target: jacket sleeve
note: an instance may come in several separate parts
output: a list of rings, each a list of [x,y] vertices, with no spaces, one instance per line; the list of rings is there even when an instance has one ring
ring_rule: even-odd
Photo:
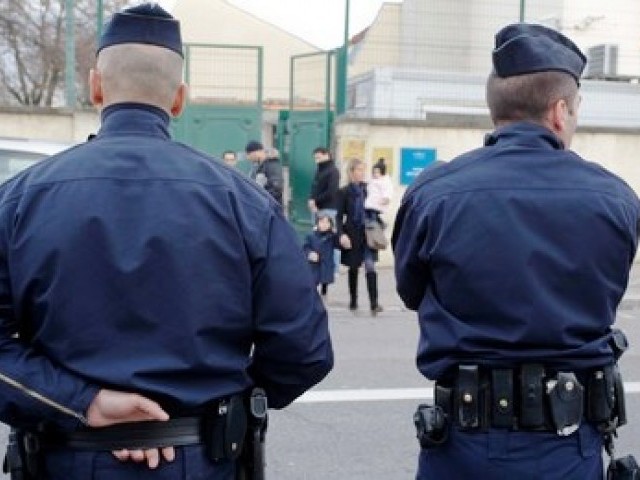
[[[405,198],[397,214],[392,237],[392,244],[395,261],[396,288],[399,295],[407,307],[412,310],[418,310],[430,278],[430,273],[422,251],[426,243],[427,221],[421,210],[413,208],[411,199]]]
[[[307,262],[297,242],[295,233],[279,210],[269,218],[266,227],[268,235],[263,256],[254,260],[253,274],[254,350],[249,372],[256,385],[265,389],[270,407],[283,408],[304,392],[323,379],[333,366],[333,353],[328,327],[327,313],[318,294]]]
[[[324,188],[319,188],[316,192],[314,197],[317,203],[322,203],[334,197],[337,193],[339,188],[339,171],[335,168],[330,170],[325,179],[325,183]]]
[[[49,359],[40,351],[17,337],[20,321],[26,321],[17,317],[11,292],[10,278],[6,255],[7,245],[5,241],[0,242],[0,421],[16,427],[28,428],[43,422],[52,423],[63,429],[76,429],[82,424],[90,403],[98,392],[98,387]],[[59,407],[51,406],[52,401]]]

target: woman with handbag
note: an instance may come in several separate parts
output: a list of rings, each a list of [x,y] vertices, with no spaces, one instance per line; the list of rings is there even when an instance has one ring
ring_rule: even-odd
[[[341,263],[348,267],[348,281],[350,297],[349,309],[353,311],[357,310],[358,272],[360,267],[364,262],[367,286],[372,316],[383,311],[378,302],[377,274],[375,268],[375,264],[378,260],[378,252],[368,246],[365,234],[366,215],[364,205],[367,192],[364,181],[365,169],[364,163],[358,159],[353,159],[348,162],[347,170],[349,181],[347,185],[339,190],[336,221],[336,226],[341,252]]]

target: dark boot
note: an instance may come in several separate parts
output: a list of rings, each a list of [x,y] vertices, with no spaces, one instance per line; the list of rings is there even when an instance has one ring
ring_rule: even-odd
[[[358,307],[357,303],[358,281],[358,269],[354,269],[350,268],[348,271],[348,280],[350,299],[349,310],[356,310]]]
[[[366,275],[367,287],[370,300],[371,312],[373,316],[383,311],[383,309],[378,303],[377,272],[367,272]]]

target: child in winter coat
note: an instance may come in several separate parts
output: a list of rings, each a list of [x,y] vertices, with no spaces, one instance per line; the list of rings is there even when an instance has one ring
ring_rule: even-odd
[[[393,185],[391,180],[386,173],[386,166],[384,158],[380,158],[372,167],[372,176],[367,185],[367,196],[365,200],[364,206],[370,217],[379,218],[379,215],[386,211],[390,203],[393,192]]]
[[[313,232],[307,236],[303,247],[309,261],[314,277],[316,284],[321,288],[320,292],[323,297],[327,295],[328,284],[333,283],[334,279],[335,266],[333,253],[336,243],[335,234],[333,230],[333,222],[330,216],[321,213],[317,216],[315,228]]]

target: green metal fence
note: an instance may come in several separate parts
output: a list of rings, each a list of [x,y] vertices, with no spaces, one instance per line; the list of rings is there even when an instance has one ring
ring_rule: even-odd
[[[311,217],[307,205],[308,197],[316,167],[313,158],[313,149],[319,146],[329,147],[331,143],[331,134],[334,115],[336,90],[336,52],[330,51],[298,55],[291,57],[290,80],[290,103],[287,123],[288,143],[286,150],[290,176],[291,196],[289,207],[289,219],[300,233],[307,232],[311,229]]]
[[[224,150],[242,151],[248,140],[261,138],[262,122],[263,74],[263,48],[258,46],[232,45],[185,44],[185,80],[189,87],[188,101],[184,112],[173,124],[173,131],[176,138],[211,154],[220,155]]]

